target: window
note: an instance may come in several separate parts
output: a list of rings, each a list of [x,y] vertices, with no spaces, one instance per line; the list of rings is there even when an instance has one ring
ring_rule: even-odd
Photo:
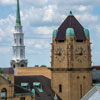
[[[77,76],[77,80],[78,79],[81,77]]]
[[[20,97],[20,100],[25,100],[25,97]]]
[[[60,83],[59,87],[59,91],[61,94],[62,90],[62,85]]]
[[[24,64],[21,64],[21,67],[24,67]]]
[[[20,44],[22,44],[22,39],[20,37]]]
[[[82,97],[82,83],[80,86],[80,100]]]
[[[21,49],[20,52],[20,56],[23,56],[23,49]]]
[[[87,78],[85,77],[87,76],[83,76],[83,79]]]
[[[42,86],[40,82],[35,82],[34,81],[33,86],[36,87],[39,92],[43,92]]]
[[[29,83],[21,83],[21,87],[25,88],[29,90],[30,90],[30,87]]]
[[[14,39],[15,43],[16,45],[16,39]]]
[[[7,91],[4,87],[1,91],[1,97],[2,99],[0,100],[7,100]]]
[[[13,68],[15,68],[15,64],[14,63]]]

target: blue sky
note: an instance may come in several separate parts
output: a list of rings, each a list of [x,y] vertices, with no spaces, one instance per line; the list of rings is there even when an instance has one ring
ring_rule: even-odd
[[[92,44],[92,65],[100,65],[100,60],[99,62],[100,56],[100,9],[100,1],[98,0],[66,0],[68,1],[64,0],[20,0],[21,17],[23,28],[24,35],[25,39],[26,53],[26,59],[28,59],[29,65],[27,66],[41,65],[45,65],[50,66],[51,57],[50,59],[51,51],[51,47],[50,43],[52,42],[52,33],[54,29],[57,29],[62,22],[68,15],[70,10],[72,10],[75,16],[80,22],[84,27],[84,28],[88,28],[90,31],[91,40]],[[10,61],[12,58],[12,47],[11,47],[13,44],[13,35],[15,23],[16,11],[16,0],[0,0],[0,67],[10,67]]]

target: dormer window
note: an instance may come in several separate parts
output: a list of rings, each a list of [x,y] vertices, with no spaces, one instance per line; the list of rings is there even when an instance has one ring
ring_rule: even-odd
[[[30,90],[30,86],[29,83],[21,83],[21,87],[25,88],[26,89]]]
[[[34,81],[33,86],[36,87],[39,92],[43,92],[42,86],[40,82],[35,82]]]

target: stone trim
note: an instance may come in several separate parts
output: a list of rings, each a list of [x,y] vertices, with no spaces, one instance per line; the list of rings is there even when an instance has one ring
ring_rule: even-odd
[[[52,71],[92,71],[93,68],[48,68]]]

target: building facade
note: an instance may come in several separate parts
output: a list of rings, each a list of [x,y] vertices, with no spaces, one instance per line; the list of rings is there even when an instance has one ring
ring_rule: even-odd
[[[25,53],[24,38],[24,34],[23,34],[21,22],[20,15],[19,0],[17,0],[17,7],[16,22],[14,36],[13,52],[13,59],[11,61],[11,67],[15,68],[18,67],[26,67],[27,65],[27,60],[25,58]]]
[[[35,75],[36,76],[41,75],[46,77],[50,79],[51,79],[51,70],[47,67],[18,67],[16,71],[16,76],[30,76]]]
[[[54,99],[55,97],[55,92],[52,90],[51,85],[51,80],[48,78],[42,75],[34,75],[28,76],[30,75],[26,76],[16,76],[15,77],[13,68],[6,68],[3,70],[3,74],[1,75],[0,73],[0,100],[56,100]],[[57,100],[61,100],[57,95],[56,96]]]
[[[73,15],[71,11],[69,15],[57,30],[54,30],[53,34],[52,51],[52,60],[51,64],[52,76],[51,85],[53,89],[58,95],[62,100],[79,100],[91,89],[92,85],[92,76],[91,59],[91,53],[89,32],[88,29],[83,28],[83,27],[77,20]]]
[[[35,92],[33,92],[29,90],[28,90],[24,87],[15,83],[15,79],[14,72],[12,68],[9,68],[4,70],[4,75],[0,75],[0,100],[35,100]]]

